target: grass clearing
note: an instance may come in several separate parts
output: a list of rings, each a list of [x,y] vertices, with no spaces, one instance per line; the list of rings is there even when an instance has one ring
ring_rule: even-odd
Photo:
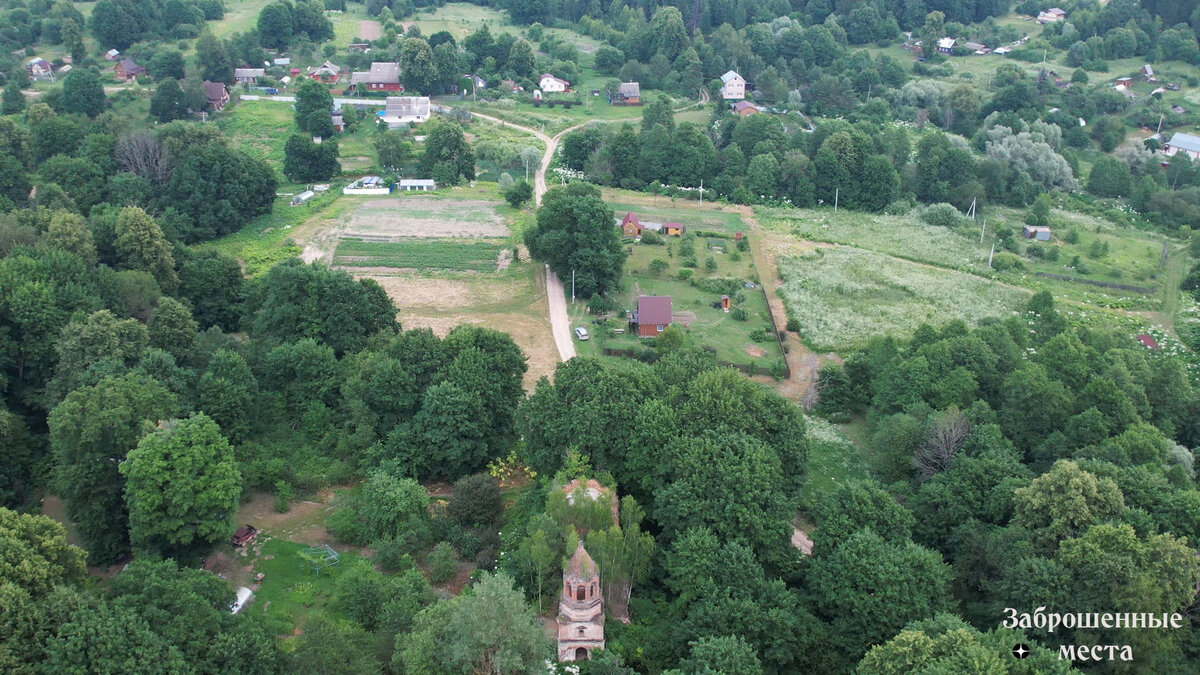
[[[738,231],[748,232],[749,228],[742,220],[740,214],[735,211],[689,209],[684,213],[665,197],[657,198],[663,201],[663,206],[628,203],[621,201],[619,195],[611,194],[606,190],[604,196],[609,206],[613,208],[615,216],[622,219],[627,212],[634,212],[640,220],[651,222],[680,222],[686,225],[689,231],[717,232],[731,236]]]
[[[921,324],[941,325],[953,319],[961,319],[973,324],[983,317],[1008,315],[1022,307],[1029,294],[970,274],[920,264],[857,248],[838,246],[819,249],[803,255],[779,259],[779,268],[784,284],[781,291],[790,316],[799,319],[801,335],[806,343],[818,350],[831,350],[845,353],[864,344],[871,336],[889,334],[907,338]]]
[[[422,270],[464,270],[480,272],[492,272],[496,270],[501,251],[505,249],[505,245],[489,242],[465,242],[454,240],[411,240],[400,243],[366,241],[347,239],[342,239],[335,250],[333,264],[345,267],[379,267]]]

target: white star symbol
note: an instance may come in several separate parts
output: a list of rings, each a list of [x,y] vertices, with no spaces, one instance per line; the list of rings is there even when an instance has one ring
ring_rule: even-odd
[[[1030,651],[1023,646],[1025,645],[1018,645],[1014,651],[1015,654],[1019,659],[1024,657]]]

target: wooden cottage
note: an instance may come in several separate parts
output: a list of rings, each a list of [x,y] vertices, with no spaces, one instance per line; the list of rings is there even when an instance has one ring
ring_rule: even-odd
[[[643,338],[656,337],[672,322],[672,296],[640,296],[638,300],[637,308],[633,313],[630,323],[636,326],[638,336]]]

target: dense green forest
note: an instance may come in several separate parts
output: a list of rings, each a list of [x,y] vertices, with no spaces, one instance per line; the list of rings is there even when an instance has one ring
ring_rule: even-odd
[[[16,673],[519,673],[745,675],[764,673],[1193,673],[1200,669],[1200,358],[1200,160],[1164,150],[1173,135],[1200,129],[1200,5],[1194,0],[1064,0],[1065,20],[1035,23],[1050,0],[480,0],[260,0],[0,0],[0,545],[0,671]],[[895,334],[878,304],[906,307],[920,283],[833,280],[831,293],[879,331],[818,344],[797,296],[820,282],[784,272],[861,245],[879,260],[957,273],[1015,300],[994,315],[948,320],[926,313]],[[531,284],[521,324],[545,324],[547,275],[570,280],[570,322],[609,339],[627,330],[620,297],[670,282],[705,299],[677,304],[673,324],[623,357],[574,339],[580,355],[560,361],[487,317],[431,327],[402,318],[422,301],[453,317],[459,304],[502,305],[514,278]],[[582,544],[598,573],[606,644],[575,664],[558,664],[553,637],[565,572]],[[371,92],[305,75],[328,62],[356,72],[394,60],[405,93],[431,96],[440,111],[419,126],[375,122]],[[721,362],[693,324],[714,300],[735,298],[729,322],[745,322],[750,291],[768,319],[739,350],[782,357],[773,369]],[[499,230],[468,256],[457,239],[363,234],[337,258],[313,230],[348,230],[369,207],[389,218]],[[356,201],[340,187],[367,174],[436,180],[439,193]],[[613,220],[644,207],[647,221],[701,200],[686,236],[624,236]],[[543,72],[577,83],[560,113],[531,98]],[[722,99],[721,76],[733,69],[746,79],[754,113],[743,116]],[[945,37],[1011,48],[1006,56],[931,48]],[[606,104],[622,82],[641,82],[640,108]],[[394,267],[381,274],[343,263],[370,249]],[[146,66],[144,75],[117,77],[108,50]],[[1110,81],[1153,64],[1128,96]],[[258,593],[248,610],[231,611],[243,582]],[[234,547],[230,535],[253,520],[259,538]],[[410,270],[411,259],[437,254],[441,268]],[[256,82],[239,83],[234,69],[262,67]],[[745,255],[747,277],[724,276]]]

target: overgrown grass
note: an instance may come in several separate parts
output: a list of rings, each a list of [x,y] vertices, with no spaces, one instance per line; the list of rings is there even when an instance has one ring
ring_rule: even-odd
[[[336,265],[351,267],[384,267],[402,269],[438,269],[489,272],[496,270],[498,256],[505,246],[501,244],[480,241],[470,242],[457,239],[414,239],[397,243],[360,241],[351,239],[343,239],[338,244],[332,261]]]
[[[748,227],[742,221],[740,213],[733,211],[690,209],[683,210],[672,206],[649,206],[619,201],[610,196],[606,200],[617,218],[623,218],[627,212],[634,212],[640,220],[650,222],[681,222],[692,232],[718,232],[731,235],[739,231],[748,231]],[[669,199],[661,196],[663,203],[668,203]]]
[[[258,276],[264,273],[277,263],[299,255],[302,249],[289,237],[289,231],[320,213],[327,218],[334,218],[351,202],[344,200],[330,208],[341,195],[337,190],[321,193],[307,204],[291,207],[287,197],[277,198],[273,212],[256,218],[238,232],[205,244],[242,261],[245,273],[251,277]]]
[[[818,417],[807,417],[806,422],[806,436],[809,442],[809,451],[804,486],[802,490],[801,509],[806,510],[818,503],[821,498],[831,493],[844,483],[869,477],[862,452],[838,427]]]
[[[1159,234],[1117,226],[1105,220],[1074,212],[1054,210],[1051,217],[1054,239],[1050,242],[1032,242],[1019,239],[1024,211],[997,207],[987,210],[983,240],[980,244],[981,225],[966,221],[956,229],[924,224],[916,211],[902,215],[872,214],[845,210],[757,208],[758,219],[765,228],[808,240],[844,244],[909,260],[965,272],[1034,290],[1048,290],[1055,296],[1098,307],[1149,310],[1157,309],[1162,301],[1156,295],[1053,279],[1037,275],[1043,273],[1155,289],[1160,285],[1155,277],[1165,238]],[[1018,241],[1020,268],[1001,271],[988,267],[988,258],[999,228],[1011,230]],[[1034,250],[1057,253],[1058,260],[1035,257]],[[1106,246],[1106,254],[1094,255],[1093,246]],[[996,255],[1011,256],[1000,246],[996,247]],[[1072,230],[1077,237],[1076,244],[1066,241]]]
[[[1005,316],[1020,309],[1028,296],[1023,292],[969,274],[919,264],[865,250],[847,247],[821,248],[801,257],[782,258],[779,262],[780,274],[784,284],[781,290],[789,315],[799,320],[801,338],[816,350],[846,352],[862,345],[873,335],[909,336],[922,323],[939,325],[956,318],[972,323],[987,316]]]

